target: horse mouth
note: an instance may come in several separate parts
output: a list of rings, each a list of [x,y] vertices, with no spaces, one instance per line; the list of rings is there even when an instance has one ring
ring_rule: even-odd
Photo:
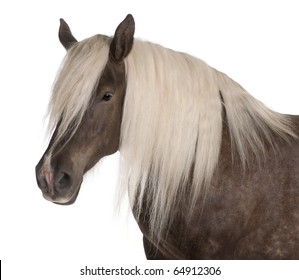
[[[81,183],[78,188],[72,195],[68,195],[67,197],[63,197],[53,198],[47,195],[48,194],[43,194],[43,197],[47,200],[55,204],[59,205],[68,206],[66,205],[71,205],[76,201],[79,194],[81,187]]]

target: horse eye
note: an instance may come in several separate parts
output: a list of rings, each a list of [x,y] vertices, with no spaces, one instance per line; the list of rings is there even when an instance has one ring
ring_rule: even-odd
[[[107,101],[109,101],[113,96],[113,94],[109,92],[108,92],[106,93],[105,93],[102,99],[102,100]]]

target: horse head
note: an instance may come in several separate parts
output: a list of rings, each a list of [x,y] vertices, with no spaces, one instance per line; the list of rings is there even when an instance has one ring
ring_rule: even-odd
[[[55,93],[55,84],[53,90],[51,113],[55,112],[54,131],[48,147],[36,167],[36,176],[38,185],[47,200],[60,204],[71,204],[76,200],[85,173],[91,168],[103,157],[117,151],[119,146],[123,104],[126,90],[126,77],[124,60],[131,51],[133,44],[133,38],[135,26],[133,17],[129,15],[119,24],[112,39],[98,34],[106,53],[94,46],[83,41],[78,43],[64,19],[60,19],[59,40],[67,51],[67,56],[56,82],[60,80],[59,93]],[[88,77],[82,81],[76,81],[87,75],[84,68],[86,59],[97,67],[95,60],[102,58],[92,53],[102,51],[105,55],[103,69],[98,69],[97,77],[91,93],[86,94],[85,89],[90,87]],[[80,106],[81,101],[86,103],[84,111],[75,108]],[[72,92],[77,92],[77,100],[72,96]],[[63,76],[68,70],[73,73],[67,73]],[[67,90],[67,95],[63,92]]]

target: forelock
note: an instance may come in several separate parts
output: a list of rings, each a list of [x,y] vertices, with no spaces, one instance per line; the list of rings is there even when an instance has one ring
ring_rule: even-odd
[[[102,35],[96,35],[78,43],[68,50],[53,86],[51,99],[48,107],[49,124],[48,129],[51,134],[59,123],[59,127],[56,132],[55,143],[51,144],[54,148],[60,140],[67,135],[69,139],[75,132],[81,122],[84,115],[88,107],[102,72],[107,64],[109,50],[110,38]]]

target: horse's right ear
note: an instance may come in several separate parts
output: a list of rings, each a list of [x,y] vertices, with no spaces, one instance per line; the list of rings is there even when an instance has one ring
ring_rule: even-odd
[[[131,50],[133,45],[134,38],[135,24],[133,16],[129,13],[124,20],[120,23],[116,30],[110,46],[110,56],[114,61],[119,62],[120,62],[127,57]]]
[[[78,42],[77,41],[74,36],[73,36],[71,31],[67,23],[61,18],[60,20],[60,24],[58,36],[61,43],[65,48],[67,51],[74,43]]]

